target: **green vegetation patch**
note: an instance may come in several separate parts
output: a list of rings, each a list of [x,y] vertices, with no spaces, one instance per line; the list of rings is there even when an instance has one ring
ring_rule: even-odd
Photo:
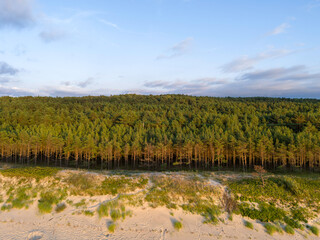
[[[317,236],[319,236],[319,228],[315,226],[313,226],[307,225],[307,227],[311,232]]]
[[[12,168],[1,170],[0,171],[1,174],[8,177],[21,177],[30,178],[41,179],[47,177],[54,176],[59,170],[58,168],[44,167],[26,167],[22,168]]]
[[[31,190],[32,190],[32,188],[31,184],[29,184],[15,188],[11,187],[10,188],[7,192],[8,196],[7,203],[11,203],[12,208],[22,209],[23,207],[28,208],[29,204],[33,203],[32,202],[31,198],[34,197],[34,196]]]
[[[109,224],[108,227],[109,232],[114,233],[114,232],[116,228],[116,224],[113,222]]]
[[[252,223],[248,221],[244,221],[245,228],[246,227],[250,229],[253,229],[254,227]]]
[[[270,204],[264,203],[260,203],[258,209],[254,208],[255,207],[250,207],[250,205],[246,203],[243,203],[239,205],[239,209],[242,216],[246,216],[252,219],[257,219],[263,222],[273,222],[277,220],[283,220],[286,215],[285,211]]]
[[[283,233],[282,229],[280,227],[270,223],[266,223],[264,226],[265,228],[267,233],[271,235],[272,235],[277,232],[279,233]]]
[[[110,194],[115,195],[119,193],[125,193],[134,191],[137,189],[144,189],[147,184],[149,179],[141,177],[137,178],[127,177],[122,176],[120,177],[106,177],[106,178],[102,183],[103,194]]]
[[[152,178],[153,185],[149,192],[146,195],[145,199],[151,207],[165,206],[170,209],[175,209],[179,206],[184,210],[192,213],[201,215],[205,218],[204,221],[206,223],[211,223],[215,224],[219,221],[217,217],[221,212],[220,208],[215,204],[215,199],[217,199],[220,193],[217,188],[208,184],[202,180],[198,179],[186,178],[181,178],[162,176],[156,176]]]
[[[179,221],[175,221],[174,224],[174,228],[178,231],[180,231],[181,230],[183,226],[181,222]]]
[[[52,212],[52,205],[54,204],[58,204],[61,200],[65,199],[67,195],[65,190],[60,190],[58,191],[50,191],[42,192],[40,195],[41,197],[38,202],[38,208],[40,213],[48,213]]]
[[[82,173],[75,173],[77,174],[72,174],[68,176],[65,180],[71,187],[69,192],[73,195],[91,195],[89,196],[98,195],[115,195],[119,193],[124,193],[131,192],[137,189],[144,188],[149,180],[141,177],[137,178],[133,177],[128,177],[120,176],[122,177],[114,176],[106,177],[104,180],[92,174]]]
[[[289,234],[292,235],[296,234],[295,233],[294,229],[289,225],[287,225],[284,227],[284,231]]]
[[[262,187],[261,179],[255,178],[238,179],[227,181],[227,185],[238,201],[240,212],[242,216],[247,216],[253,219],[258,219],[264,222],[272,222],[276,220],[284,221],[288,225],[293,228],[303,229],[303,225],[300,223],[307,223],[309,218],[310,220],[317,215],[313,212],[319,212],[320,208],[320,178],[310,178],[303,176],[277,175],[265,178],[265,183]]]

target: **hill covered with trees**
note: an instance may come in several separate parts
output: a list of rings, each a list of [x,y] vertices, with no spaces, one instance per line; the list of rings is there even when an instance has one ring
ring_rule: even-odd
[[[247,170],[258,164],[268,169],[280,168],[320,170],[320,101],[311,99],[249,98],[225,98],[197,97],[178,95],[147,96],[135,95],[122,95],[116,96],[52,98],[48,97],[22,97],[16,98],[0,97],[0,151],[1,161],[11,163],[51,165],[110,169],[122,168],[167,169],[174,168],[211,169],[230,168]]]

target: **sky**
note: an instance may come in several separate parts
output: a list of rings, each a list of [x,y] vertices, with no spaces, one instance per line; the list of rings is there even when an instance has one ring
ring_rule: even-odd
[[[61,0],[0,0],[0,96],[50,96],[54,97],[95,95],[138,94],[185,94],[197,96],[238,97],[264,96],[269,97],[320,98],[320,0],[270,0],[266,1],[246,0]]]

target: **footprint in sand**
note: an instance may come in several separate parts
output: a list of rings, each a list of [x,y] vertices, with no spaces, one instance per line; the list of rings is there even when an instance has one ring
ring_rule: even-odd
[[[27,239],[28,240],[38,240],[42,239],[43,235],[43,233],[39,231],[33,231],[29,233]]]

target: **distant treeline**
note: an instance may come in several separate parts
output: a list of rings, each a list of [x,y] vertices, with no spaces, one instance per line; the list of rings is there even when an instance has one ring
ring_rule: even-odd
[[[251,98],[226,98],[196,97],[179,95],[146,96],[136,95],[122,95],[116,96],[51,98],[47,97],[22,97],[16,98],[0,97],[0,154],[2,162],[25,164],[32,164],[98,168],[108,169],[121,168],[167,169],[174,168],[208,169],[230,168],[247,170],[258,164],[270,169],[275,169],[279,167],[318,170],[320,166],[320,101],[311,99]]]

